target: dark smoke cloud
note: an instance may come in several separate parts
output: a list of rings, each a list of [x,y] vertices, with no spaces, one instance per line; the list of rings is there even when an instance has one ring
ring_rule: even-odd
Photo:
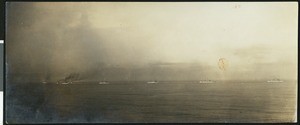
[[[41,8],[33,3],[8,3],[7,32],[7,61],[11,72],[19,73],[20,72],[24,73],[29,72],[43,72],[47,69],[51,74],[55,74],[85,70],[95,63],[107,60],[107,53],[104,42],[102,41],[101,34],[96,34],[95,29],[90,26],[88,19],[84,11],[73,11],[73,7],[65,8],[59,7],[55,10]],[[74,26],[69,26],[75,24]]]

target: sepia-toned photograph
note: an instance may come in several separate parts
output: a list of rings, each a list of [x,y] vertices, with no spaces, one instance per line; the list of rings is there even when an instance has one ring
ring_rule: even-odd
[[[297,109],[298,19],[298,2],[293,2],[6,2],[5,77],[5,107],[4,122],[8,124],[79,123],[293,123],[297,122]]]

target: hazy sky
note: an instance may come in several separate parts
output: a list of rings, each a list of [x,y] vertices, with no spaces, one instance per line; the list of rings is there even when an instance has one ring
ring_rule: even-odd
[[[200,62],[208,65],[217,67],[219,58],[226,58],[229,62],[231,72],[254,70],[264,67],[268,70],[279,68],[278,70],[287,76],[291,76],[296,77],[297,61],[297,27],[298,11],[297,2],[258,2],[241,2],[237,3],[233,2],[229,2],[225,3],[221,2],[214,3],[210,2],[166,2],[153,3],[149,2],[137,3],[131,2],[117,3],[101,2],[95,3],[89,2],[67,3],[61,2],[57,3],[37,2],[35,3],[26,2],[22,3],[8,3],[7,14],[7,40],[8,62],[35,67],[46,65],[54,69],[73,68],[79,65],[82,67],[95,62],[120,63],[134,63],[139,64],[159,61],[162,62]]]

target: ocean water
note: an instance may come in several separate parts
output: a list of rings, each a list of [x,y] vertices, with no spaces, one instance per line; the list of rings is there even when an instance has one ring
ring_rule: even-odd
[[[272,123],[293,122],[296,120],[297,90],[297,82],[272,83],[260,82],[234,82],[207,84],[202,84],[195,82],[161,82],[157,84],[148,84],[145,82],[113,82],[101,85],[93,82],[81,83],[64,85],[58,84],[27,83],[12,85],[9,86],[6,97],[6,121],[9,123],[121,123],[182,123],[239,123],[243,122],[258,123]]]

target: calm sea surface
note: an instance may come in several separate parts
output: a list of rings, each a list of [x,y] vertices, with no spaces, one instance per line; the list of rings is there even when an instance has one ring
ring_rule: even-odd
[[[215,122],[219,123],[230,122],[294,122],[296,115],[297,82],[272,83],[259,83],[249,82],[202,84],[190,82],[163,82],[156,84],[148,84],[145,82],[138,82],[126,83],[118,82],[100,85],[94,82],[63,85],[51,84],[21,84],[14,86],[10,86],[7,93],[6,118],[9,123],[39,123],[44,122],[57,123],[76,122],[87,123],[112,122],[116,123],[121,122],[163,123],[168,122],[190,123]]]

